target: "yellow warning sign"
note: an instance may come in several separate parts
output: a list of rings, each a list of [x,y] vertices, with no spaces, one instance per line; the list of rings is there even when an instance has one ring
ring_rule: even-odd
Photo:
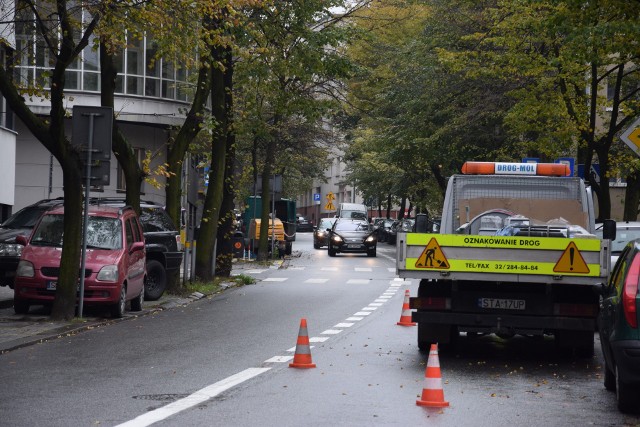
[[[589,273],[590,269],[581,254],[574,242],[570,242],[553,269],[554,272],[559,273]]]
[[[335,210],[335,207],[331,201],[329,202],[325,205],[325,210],[331,210],[329,211]]]
[[[432,237],[431,239],[416,262],[415,265],[416,268],[439,269],[449,269],[450,266],[446,257],[442,251],[436,239]]]

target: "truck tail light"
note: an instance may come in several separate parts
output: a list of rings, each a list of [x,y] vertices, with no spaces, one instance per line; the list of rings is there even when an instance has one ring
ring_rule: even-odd
[[[640,254],[636,254],[630,267],[624,284],[624,288],[622,294],[622,306],[626,321],[634,329],[638,327],[637,312],[637,304],[636,300],[638,293],[638,282],[640,274]]]
[[[595,304],[576,304],[562,303],[558,303],[554,305],[554,315],[562,316],[575,317],[586,317],[593,318],[597,316],[598,312],[598,306]]]
[[[438,310],[451,309],[451,302],[450,298],[440,297],[414,297],[410,299],[410,309],[419,309]]]

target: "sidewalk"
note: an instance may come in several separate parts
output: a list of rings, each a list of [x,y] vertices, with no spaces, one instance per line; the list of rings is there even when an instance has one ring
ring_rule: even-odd
[[[196,292],[188,297],[164,294],[159,300],[145,302],[142,311],[138,312],[126,311],[124,317],[120,319],[111,318],[101,310],[87,308],[84,312],[82,319],[78,318],[68,321],[52,321],[47,310],[34,306],[27,315],[15,315],[13,308],[13,290],[7,287],[0,287],[0,355],[6,352],[37,343],[83,332],[101,325],[106,325],[127,320],[162,310],[166,310],[185,305],[207,296]],[[248,274],[244,272],[254,269],[264,269],[265,265],[241,260],[233,263],[232,275]],[[284,262],[276,260],[269,268],[280,268]]]

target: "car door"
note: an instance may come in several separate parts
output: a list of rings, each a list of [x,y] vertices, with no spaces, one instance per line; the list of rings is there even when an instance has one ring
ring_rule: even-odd
[[[627,272],[633,258],[636,254],[633,245],[629,244],[623,250],[615,266],[608,283],[604,290],[599,322],[600,338],[602,342],[602,346],[605,356],[608,360],[612,360],[611,349],[610,344],[612,336],[615,332],[616,328],[616,324],[619,318],[618,311],[620,307],[620,298]]]
[[[126,219],[125,231],[126,235],[127,254],[126,259],[127,277],[129,285],[128,290],[129,297],[136,297],[140,292],[144,285],[145,259],[145,253],[144,249],[132,251],[132,247],[135,243],[144,241],[140,225],[135,216],[131,216]]]

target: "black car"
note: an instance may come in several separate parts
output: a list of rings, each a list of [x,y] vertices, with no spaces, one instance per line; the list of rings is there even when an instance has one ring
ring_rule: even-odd
[[[145,239],[147,278],[145,285],[145,299],[150,301],[159,299],[165,291],[169,275],[179,272],[183,257],[182,245],[179,231],[162,205],[147,201],[140,201],[141,213],[140,218]],[[105,198],[103,199],[92,199],[91,203],[115,206],[124,206],[125,200],[116,198]]]
[[[397,240],[397,232],[412,232],[414,224],[415,224],[415,220],[410,218],[404,218],[404,219],[397,221],[390,229],[387,235],[387,243],[395,245]]]
[[[63,204],[63,198],[42,200],[20,210],[8,218],[5,222],[0,225],[0,286],[6,286],[13,287],[16,269],[22,252],[23,246],[15,242],[18,235],[29,236],[37,222],[44,213],[51,209],[59,206]]]
[[[386,241],[389,231],[393,225],[395,221],[392,219],[383,219],[379,224],[376,230],[376,234],[379,242],[383,242]]]
[[[298,232],[312,232],[313,230],[313,224],[306,218],[302,216],[297,217],[296,230]]]
[[[332,227],[336,219],[337,218],[320,218],[318,225],[314,230],[313,237],[313,245],[315,249],[319,249],[323,246],[327,246],[328,242],[328,236],[329,234],[327,230]]]
[[[328,252],[329,256],[333,257],[338,253],[348,252],[365,253],[370,257],[376,257],[376,250],[377,240],[372,226],[365,220],[342,218],[337,218],[329,232]]]

